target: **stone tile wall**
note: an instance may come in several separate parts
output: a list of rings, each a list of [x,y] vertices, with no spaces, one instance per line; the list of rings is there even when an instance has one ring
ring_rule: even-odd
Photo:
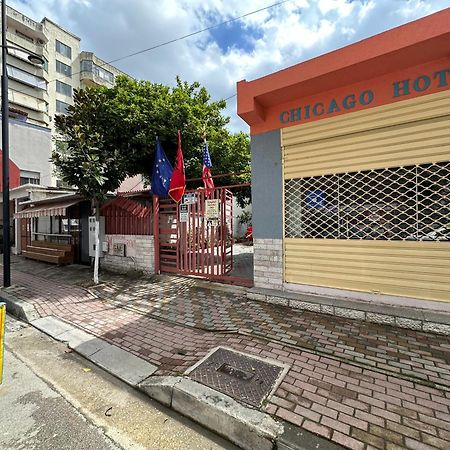
[[[255,287],[273,289],[282,289],[283,283],[283,271],[282,248],[282,239],[254,239],[254,283]]]
[[[101,267],[114,272],[121,273],[125,273],[131,270],[143,271],[144,273],[154,274],[154,240],[153,236],[145,235],[105,235],[108,242],[108,251],[100,261]],[[111,242],[117,242],[124,243],[126,247],[126,256],[118,256],[113,254]]]

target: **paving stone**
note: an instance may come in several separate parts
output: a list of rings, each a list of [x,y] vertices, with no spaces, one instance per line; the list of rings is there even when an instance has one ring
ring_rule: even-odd
[[[329,438],[331,435],[332,430],[328,427],[319,424],[311,421],[309,420],[305,420],[302,425],[302,427],[314,433],[324,437]]]
[[[332,436],[332,440],[344,446],[353,450],[362,450],[366,447],[364,443],[338,431],[334,431]]]
[[[292,424],[306,426],[311,432],[328,438],[348,448],[369,450],[379,447],[382,439],[384,449],[402,448],[398,436],[409,438],[412,445],[420,444],[437,448],[448,440],[450,395],[438,388],[450,383],[450,337],[355,320],[306,310],[286,310],[284,306],[250,301],[240,292],[217,290],[201,286],[195,280],[166,276],[131,280],[121,275],[104,274],[101,285],[92,286],[89,270],[78,273],[70,266],[36,271],[34,261],[15,265],[13,281],[20,289],[14,290],[14,296],[30,303],[41,317],[54,316],[63,324],[56,325],[48,318],[37,323],[70,342],[83,344],[87,333],[86,354],[93,352],[103,363],[116,364],[111,370],[122,369],[128,366],[108,352],[105,342],[132,358],[150,365],[140,372],[139,379],[153,373],[152,377],[179,376],[216,346],[223,346],[291,364],[291,368],[265,410]],[[321,312],[332,311],[333,305],[321,305]],[[428,380],[435,382],[437,389],[422,384]],[[386,321],[385,317],[371,317],[381,322]],[[416,381],[407,378],[411,373]],[[78,284],[89,287],[89,291]]]
[[[381,437],[379,437],[369,433],[357,428],[352,428],[351,435],[356,439],[371,445],[379,449],[384,449],[384,444],[385,440]]]

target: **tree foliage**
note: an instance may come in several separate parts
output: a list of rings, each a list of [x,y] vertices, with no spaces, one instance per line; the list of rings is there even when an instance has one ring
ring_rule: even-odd
[[[102,106],[106,99],[106,91],[101,89],[89,89],[74,92],[74,105],[69,107],[69,114],[65,116],[57,116],[55,120],[57,129],[63,139],[52,154],[52,160],[64,181],[72,186],[76,186],[81,194],[86,198],[98,201],[102,200],[108,192],[117,188],[123,178],[124,168],[120,163],[122,159],[118,149],[107,146],[103,130],[98,123],[105,119],[105,111]]]
[[[236,184],[249,181],[250,175],[249,136],[244,133],[232,134],[225,128],[229,120],[222,112],[226,105],[224,100],[212,101],[207,90],[198,83],[189,84],[177,78],[175,87],[144,81],[138,81],[122,76],[117,78],[115,88],[89,88],[83,91],[75,91],[74,106],[68,107],[68,115],[56,117],[56,126],[63,139],[67,142],[67,152],[54,152],[52,159],[65,181],[78,187],[82,193],[91,196],[93,190],[97,189],[102,193],[116,189],[125,177],[142,173],[148,180],[151,174],[156,135],[159,137],[170,160],[175,161],[178,128],[182,133],[182,144],[187,178],[201,177],[202,163],[203,137],[206,136],[213,165],[213,174],[248,172],[243,175],[233,175],[215,180],[216,185]],[[240,190],[241,201],[249,197],[249,190]],[[201,181],[195,181],[188,184],[192,189],[201,186]]]

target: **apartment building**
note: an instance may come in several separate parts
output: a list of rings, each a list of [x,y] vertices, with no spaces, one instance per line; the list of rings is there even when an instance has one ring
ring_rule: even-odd
[[[18,49],[8,50],[8,73],[10,80],[9,95],[11,114],[21,119],[34,124],[52,128],[53,119],[55,114],[64,113],[68,105],[72,104],[72,97],[73,89],[94,85],[113,86],[115,77],[123,72],[103,61],[91,52],[81,51],[80,38],[47,18],[37,22],[8,6],[7,11],[7,44]],[[26,52],[32,52],[43,58],[46,63],[41,67],[30,63]]]
[[[9,79],[9,95],[10,117],[17,122],[22,122],[45,129],[50,129],[54,144],[55,131],[54,124],[55,115],[64,114],[68,106],[72,104],[73,90],[95,85],[113,86],[116,75],[123,74],[120,70],[106,63],[91,52],[85,52],[81,50],[80,38],[47,18],[37,22],[11,7],[7,7],[7,36],[8,50],[7,67]],[[20,167],[21,171],[37,174],[33,182],[49,186],[57,183],[55,178],[43,180],[40,174],[44,160],[51,172],[47,148],[41,152],[34,152],[35,157],[28,167]],[[45,61],[43,66],[34,65],[28,60],[29,52],[36,54]],[[21,152],[28,152],[29,148],[25,148],[15,150]]]

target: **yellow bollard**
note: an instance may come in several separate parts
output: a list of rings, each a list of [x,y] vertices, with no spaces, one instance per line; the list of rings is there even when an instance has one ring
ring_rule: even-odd
[[[0,303],[0,384],[2,384],[3,370],[4,348],[4,331],[5,327],[6,311],[6,307],[5,303]]]

